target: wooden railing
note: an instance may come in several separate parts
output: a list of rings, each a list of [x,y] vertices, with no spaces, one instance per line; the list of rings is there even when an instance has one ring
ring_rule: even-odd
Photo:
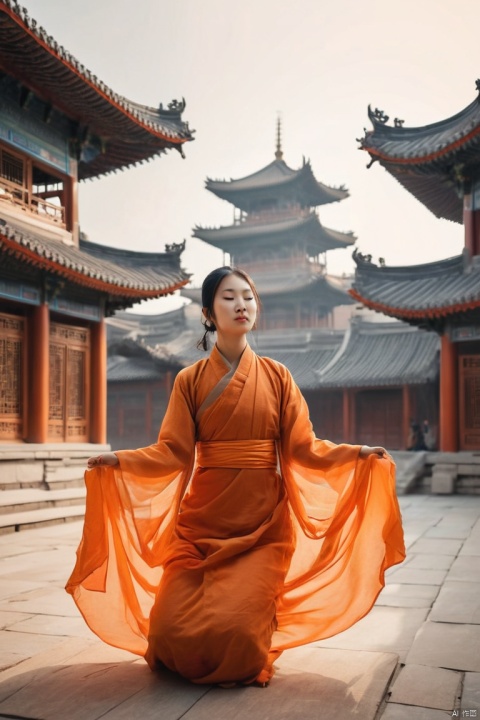
[[[8,180],[4,177],[0,177],[0,202],[8,202],[25,211],[61,227],[65,227],[65,209],[63,206],[49,202],[44,198],[32,194],[28,189]]]

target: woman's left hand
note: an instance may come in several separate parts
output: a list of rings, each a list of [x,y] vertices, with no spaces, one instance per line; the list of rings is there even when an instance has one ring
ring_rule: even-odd
[[[371,455],[375,455],[378,457],[382,458],[386,457],[387,453],[383,447],[379,446],[370,447],[370,446],[365,445],[361,447],[360,453],[360,457],[365,458],[369,457]]]

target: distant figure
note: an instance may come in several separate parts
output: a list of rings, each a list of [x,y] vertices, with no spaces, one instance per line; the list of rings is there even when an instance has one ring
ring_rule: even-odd
[[[434,430],[430,424],[428,420],[424,420],[422,428],[424,443],[427,450],[431,451],[435,450],[436,446],[436,434]]]
[[[412,420],[410,424],[410,431],[407,446],[407,451],[419,451],[426,450],[427,448],[425,443],[424,434],[418,422]]]

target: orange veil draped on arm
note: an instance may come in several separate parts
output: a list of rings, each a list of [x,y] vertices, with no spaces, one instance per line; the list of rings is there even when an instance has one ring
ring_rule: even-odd
[[[113,467],[99,467],[86,471],[87,500],[83,536],[78,550],[75,568],[65,589],[71,594],[90,628],[106,642],[141,655],[146,651],[150,612],[163,571],[161,563],[175,524],[179,506],[192,472],[195,454],[195,428],[181,373],[176,378],[157,444],[137,450],[116,452],[121,465]]]
[[[273,638],[273,647],[280,650],[332,636],[346,629],[367,614],[384,585],[384,573],[387,568],[404,560],[405,552],[401,517],[395,489],[395,467],[391,458],[359,457],[360,446],[336,444],[315,438],[310,422],[306,402],[287,370],[283,381],[284,392],[281,442],[279,446],[282,475],[286,486],[294,525],[295,549],[282,593],[277,604],[278,628]]]

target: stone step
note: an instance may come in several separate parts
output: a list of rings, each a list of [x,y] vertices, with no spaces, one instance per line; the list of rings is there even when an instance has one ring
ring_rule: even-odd
[[[54,490],[28,489],[6,490],[0,491],[0,516],[7,514],[28,511],[32,511],[50,507],[62,507],[85,504],[85,487],[75,487],[66,489]]]
[[[43,508],[35,510],[4,514],[0,515],[0,534],[3,534],[37,527],[57,524],[65,522],[81,520],[84,515],[85,509],[84,505],[75,505],[68,507],[57,507]]]

